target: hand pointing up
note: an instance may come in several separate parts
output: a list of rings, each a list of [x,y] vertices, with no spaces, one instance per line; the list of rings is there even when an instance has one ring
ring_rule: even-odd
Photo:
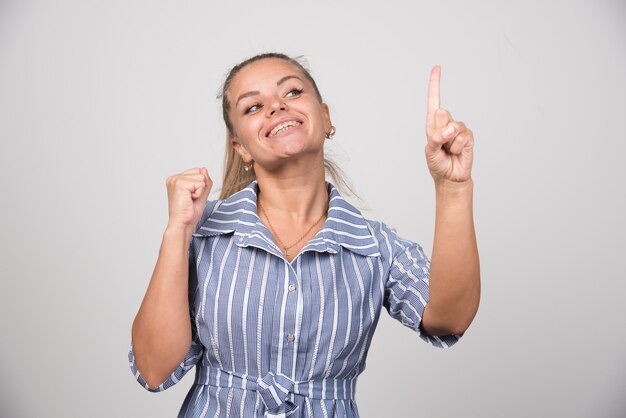
[[[431,70],[428,89],[428,99],[426,128],[427,140],[425,151],[429,170],[436,183],[442,180],[448,180],[456,182],[463,182],[471,179],[471,171],[473,160],[473,154],[474,140],[473,133],[463,122],[455,121],[447,110],[440,108],[440,82],[441,68],[437,65]]]

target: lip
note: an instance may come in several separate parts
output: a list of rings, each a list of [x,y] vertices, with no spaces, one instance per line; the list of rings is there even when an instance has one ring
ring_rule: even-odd
[[[282,123],[289,121],[295,121],[303,125],[303,121],[297,118],[291,117],[287,117],[279,119],[271,124],[268,128],[265,134],[265,138],[269,138],[269,135],[274,128]]]

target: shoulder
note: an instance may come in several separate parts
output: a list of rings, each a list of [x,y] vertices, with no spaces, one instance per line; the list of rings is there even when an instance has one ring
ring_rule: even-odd
[[[365,224],[367,225],[369,231],[377,245],[382,259],[390,262],[394,257],[395,250],[398,237],[396,229],[384,222],[377,220],[369,219],[364,217]]]
[[[255,222],[256,202],[256,181],[250,184],[245,188],[233,194],[225,199],[211,200],[207,200],[201,217],[196,226],[195,235],[211,235],[228,232],[232,232],[240,222],[248,223]]]
[[[360,242],[368,244],[368,246],[376,246],[383,262],[391,263],[395,257],[407,248],[418,244],[400,237],[395,228],[384,222],[377,220],[370,219],[364,216],[361,211],[342,196],[334,185],[328,183],[330,199],[329,214],[333,219],[337,218],[342,224],[334,223],[330,224],[337,228],[344,231],[344,234],[358,238]],[[337,237],[341,241],[347,241],[347,238]],[[364,228],[368,228],[369,234],[364,233]],[[372,249],[370,253],[374,254],[376,251]]]
[[[408,253],[415,252],[424,255],[423,249],[420,244],[410,239],[405,238],[399,235],[395,227],[390,226],[385,222],[364,218],[372,236],[377,243],[382,257],[391,263],[396,259]]]
[[[223,200],[207,200],[201,217],[196,227],[196,231],[202,227],[212,215],[216,208],[220,206],[223,202]]]

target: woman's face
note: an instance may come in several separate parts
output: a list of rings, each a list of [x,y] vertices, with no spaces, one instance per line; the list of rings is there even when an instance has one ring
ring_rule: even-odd
[[[254,162],[257,173],[261,170],[271,171],[281,168],[284,164],[298,160],[304,157],[323,162],[323,145],[326,132],[330,131],[331,124],[327,105],[318,100],[313,86],[297,68],[284,60],[276,59],[264,59],[248,65],[239,71],[232,82],[228,94],[230,105],[230,117],[233,127],[233,145],[246,163]]]

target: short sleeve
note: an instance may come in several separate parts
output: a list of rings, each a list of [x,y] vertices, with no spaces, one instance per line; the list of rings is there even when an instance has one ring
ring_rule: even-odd
[[[131,342],[130,350],[128,356],[131,370],[139,384],[151,392],[160,392],[165,390],[172,386],[182,379],[183,376],[201,360],[204,351],[198,333],[195,321],[195,301],[197,294],[197,271],[195,262],[196,258],[194,246],[194,239],[193,237],[189,252],[189,285],[188,283],[189,295],[190,317],[192,332],[192,342],[189,350],[184,359],[167,379],[157,387],[150,387],[145,380],[137,368],[135,363],[133,347]]]
[[[189,351],[185,358],[167,379],[157,387],[149,387],[145,380],[135,365],[132,344],[129,353],[129,361],[131,370],[139,384],[149,391],[152,392],[160,392],[165,390],[177,383],[189,370],[195,366],[202,357],[203,349],[202,345],[195,335]]]
[[[398,237],[395,230],[389,229],[389,236],[392,251],[391,264],[385,287],[384,305],[391,317],[397,319],[404,325],[414,330],[425,341],[436,347],[445,348],[452,347],[464,334],[439,336],[432,336],[425,333],[421,327],[422,316],[429,299],[430,261],[419,244],[402,238]]]

